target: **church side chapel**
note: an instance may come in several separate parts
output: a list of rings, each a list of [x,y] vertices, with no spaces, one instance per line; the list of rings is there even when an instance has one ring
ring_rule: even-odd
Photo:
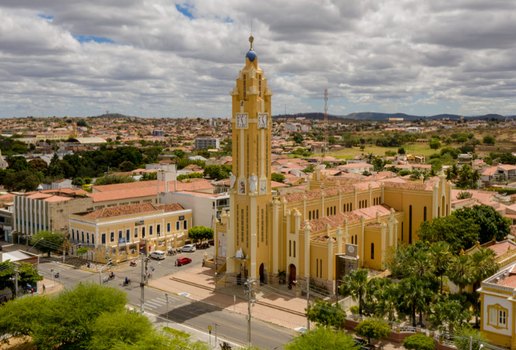
[[[219,271],[225,284],[240,283],[249,278],[264,284],[286,283],[291,288],[304,289],[308,280],[335,294],[338,280],[352,269],[362,267],[377,270],[384,270],[388,252],[403,243],[410,244],[418,239],[417,232],[422,222],[450,214],[451,187],[443,175],[426,179],[410,180],[398,177],[376,178],[356,180],[326,177],[318,166],[304,189],[281,194],[271,189],[271,93],[253,47],[253,36],[248,39],[251,47],[245,56],[245,66],[239,73],[232,94],[232,147],[233,163],[230,184],[230,208],[216,224],[216,256]]]

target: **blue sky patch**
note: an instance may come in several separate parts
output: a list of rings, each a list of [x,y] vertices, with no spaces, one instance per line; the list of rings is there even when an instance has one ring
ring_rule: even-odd
[[[52,22],[54,18],[54,16],[45,14],[44,13],[40,13],[39,15],[38,13],[38,17],[39,17],[49,22]]]
[[[176,9],[182,14],[186,17],[190,19],[193,19],[194,17],[192,13],[193,6],[188,4],[176,4]]]
[[[104,43],[114,43],[114,41],[112,39],[104,37],[91,35],[74,35],[74,38],[81,43],[89,42]]]

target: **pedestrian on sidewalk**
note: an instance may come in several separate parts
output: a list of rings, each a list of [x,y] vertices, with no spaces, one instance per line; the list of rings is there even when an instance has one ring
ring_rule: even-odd
[[[44,295],[46,291],[46,287],[45,284],[42,284],[42,289]]]

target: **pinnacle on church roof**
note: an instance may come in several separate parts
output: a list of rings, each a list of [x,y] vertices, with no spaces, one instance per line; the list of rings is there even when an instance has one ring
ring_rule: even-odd
[[[251,34],[249,38],[250,48],[246,55],[246,58],[250,60],[249,61],[253,62],[256,58],[257,56],[254,50],[253,51],[253,46],[254,38]]]

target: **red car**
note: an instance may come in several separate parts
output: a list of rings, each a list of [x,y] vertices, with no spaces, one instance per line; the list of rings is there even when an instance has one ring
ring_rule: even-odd
[[[187,257],[179,257],[181,258],[177,258],[175,264],[176,266],[180,266],[188,264],[193,260]]]

